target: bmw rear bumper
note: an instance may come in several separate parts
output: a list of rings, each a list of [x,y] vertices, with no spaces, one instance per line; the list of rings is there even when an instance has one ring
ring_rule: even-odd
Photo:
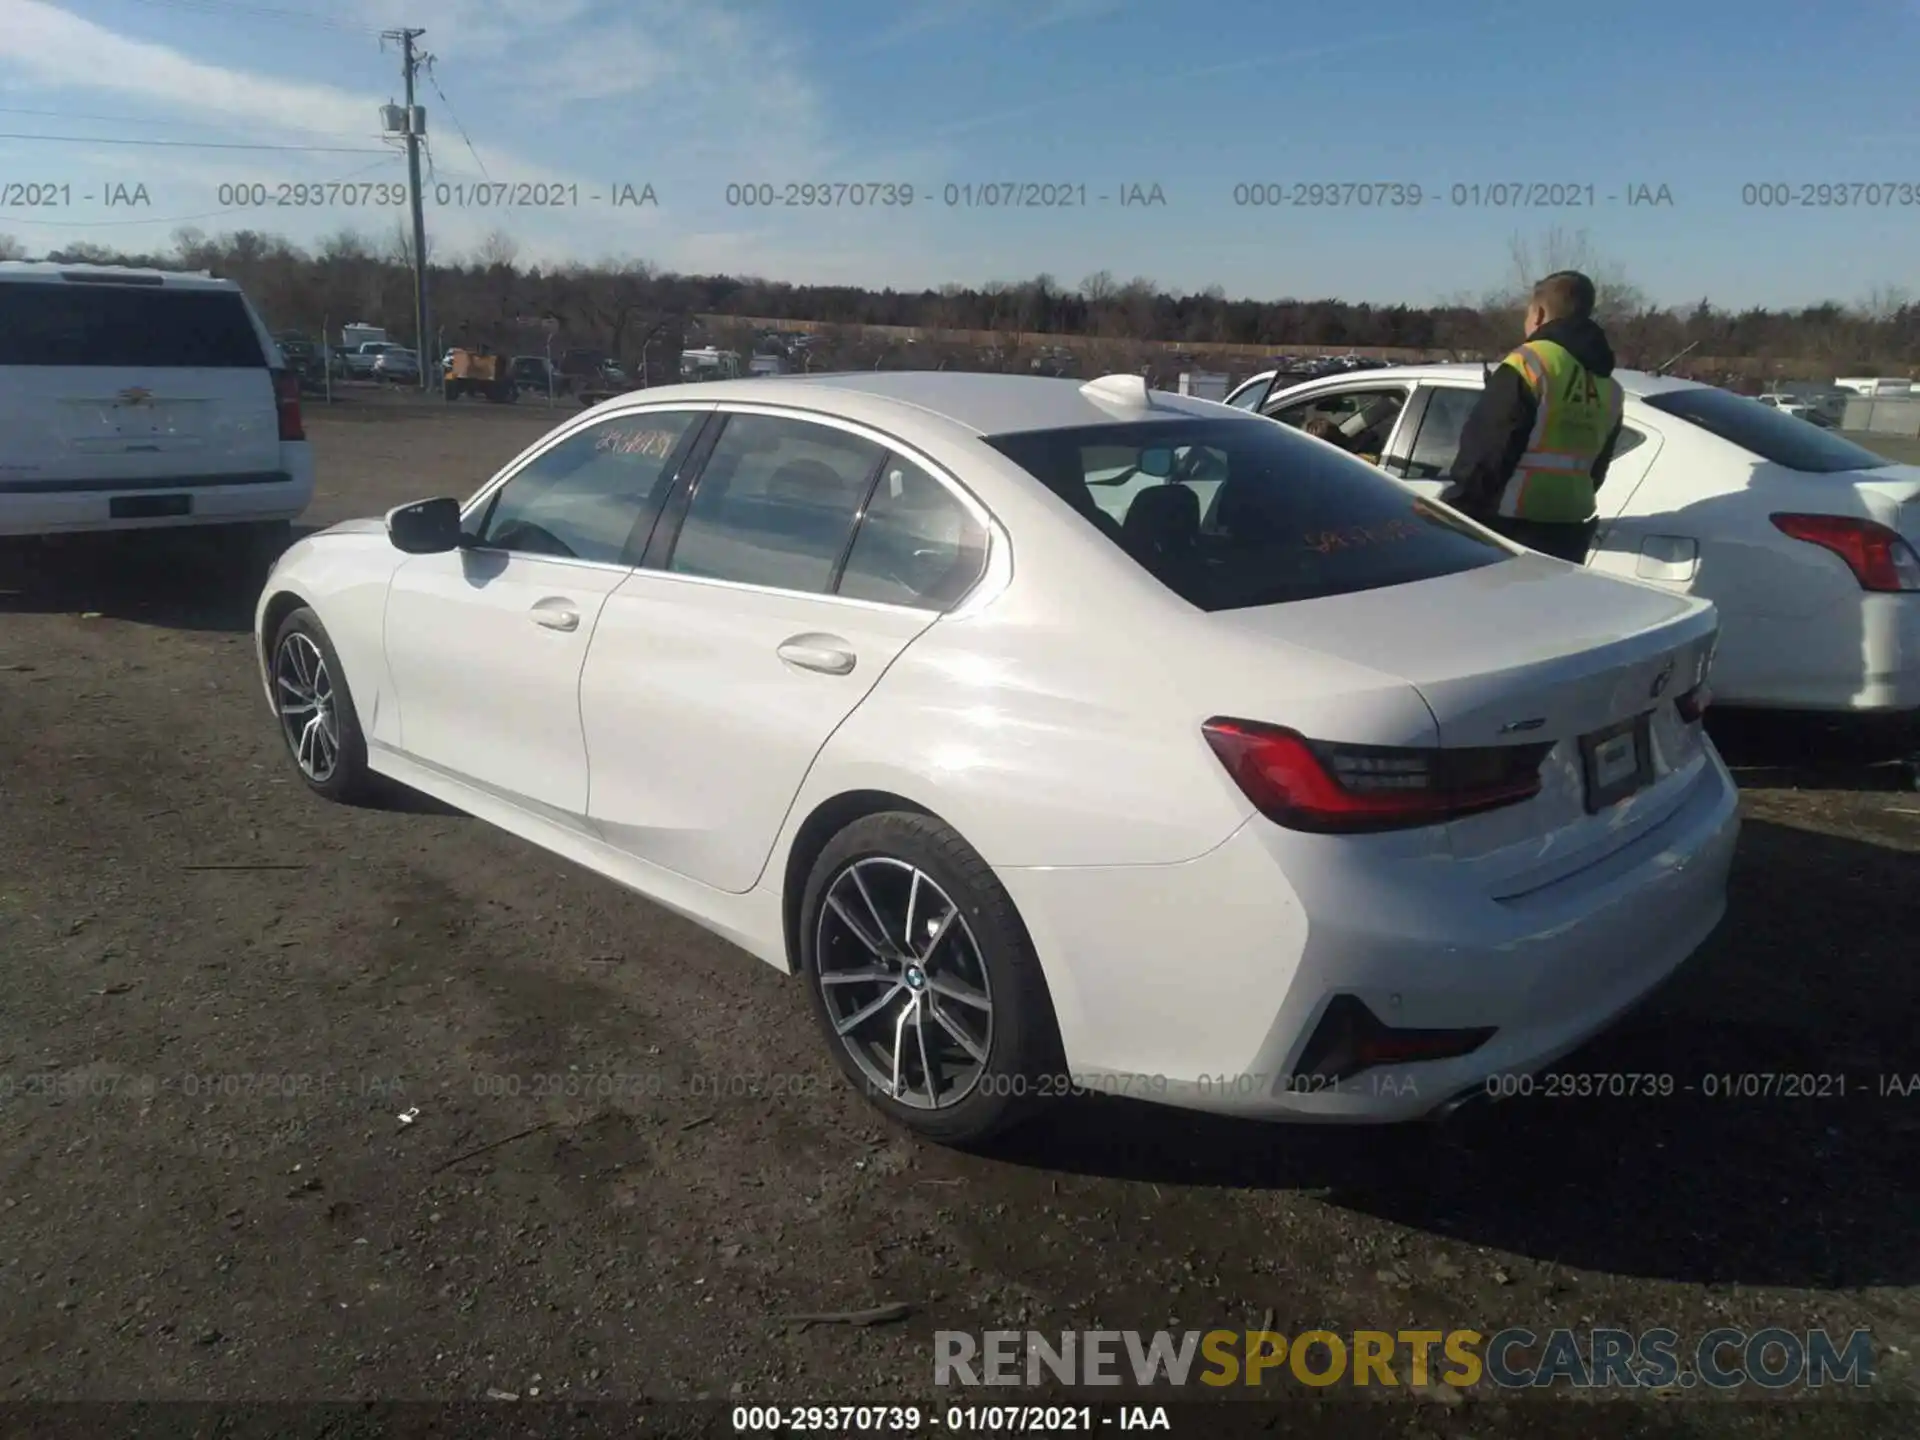
[[[1441,861],[1410,881],[1407,867],[1355,863],[1356,849],[1311,843],[1255,819],[1206,857],[1165,867],[1010,869],[999,871],[1029,927],[1047,975],[1072,1076],[1092,1089],[1220,1113],[1302,1121],[1387,1122],[1419,1118],[1460,1097],[1548,1066],[1615,1021],[1671,975],[1715,929],[1725,912],[1727,879],[1739,830],[1737,791],[1717,754],[1709,761],[1675,813],[1599,863],[1514,900],[1469,894]],[[1373,1069],[1334,1083],[1293,1072],[1327,1005],[1340,995],[1357,997],[1385,1024],[1412,1029],[1495,1029],[1492,1037],[1467,1056]]]

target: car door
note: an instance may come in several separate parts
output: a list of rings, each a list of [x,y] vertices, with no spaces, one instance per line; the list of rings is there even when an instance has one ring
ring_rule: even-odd
[[[1665,438],[1639,415],[1628,413],[1611,464],[1596,498],[1600,519],[1589,568],[1657,584],[1691,594],[1701,566],[1703,537],[1699,530],[1705,511],[1689,513],[1686,503],[1678,506],[1662,485],[1659,461]]]
[[[682,408],[634,412],[575,425],[516,465],[476,497],[463,516],[466,543],[454,552],[413,557],[398,568],[389,589],[383,634],[399,715],[397,748],[416,761],[556,822],[585,830],[589,775],[577,693],[582,663],[605,601],[630,574],[652,531],[680,460],[688,454],[707,411]]]
[[[804,413],[742,406],[725,415],[711,454],[674,498],[644,565],[609,597],[587,657],[579,693],[592,778],[589,816],[600,837],[633,857],[737,894],[753,888],[814,757],[905,647],[976,580],[986,561],[985,513],[922,458],[861,427]]]

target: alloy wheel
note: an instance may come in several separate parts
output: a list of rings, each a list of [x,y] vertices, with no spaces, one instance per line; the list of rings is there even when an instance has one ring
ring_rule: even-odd
[[[296,630],[285,637],[277,653],[273,672],[277,705],[289,749],[304,776],[313,783],[324,784],[332,777],[339,761],[340,743],[332,677],[322,652],[311,637]]]
[[[873,1087],[896,1103],[916,1109],[939,1110],[958,1104],[977,1088],[991,1052],[994,1025],[991,986],[974,934],[954,902],[932,877],[905,861],[883,856],[851,861],[827,885],[816,922],[814,969],[827,1015],[837,1038]]]

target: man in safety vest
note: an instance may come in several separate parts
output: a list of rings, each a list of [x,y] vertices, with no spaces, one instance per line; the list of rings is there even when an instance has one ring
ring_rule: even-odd
[[[1454,506],[1519,544],[1576,564],[1585,564],[1596,524],[1595,493],[1604,478],[1620,433],[1624,393],[1613,375],[1615,357],[1602,330],[1592,317],[1596,294],[1592,280],[1577,271],[1561,271],[1536,283],[1525,317],[1525,340],[1494,369],[1464,428],[1450,478],[1460,488]]]

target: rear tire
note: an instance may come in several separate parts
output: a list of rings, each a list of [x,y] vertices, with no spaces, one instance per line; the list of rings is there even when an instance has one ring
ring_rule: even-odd
[[[923,1137],[952,1146],[974,1146],[1022,1121],[1067,1088],[1051,1000],[1030,939],[1008,894],[979,855],[950,826],[928,815],[889,811],[856,821],[831,839],[811,869],[801,906],[799,950],[812,1008],[838,1066],[879,1111]]]
[[[339,803],[356,803],[372,794],[374,779],[368,767],[365,741],[338,656],[316,613],[304,606],[290,613],[276,632],[269,655],[269,681],[283,741],[302,781],[315,793]]]

